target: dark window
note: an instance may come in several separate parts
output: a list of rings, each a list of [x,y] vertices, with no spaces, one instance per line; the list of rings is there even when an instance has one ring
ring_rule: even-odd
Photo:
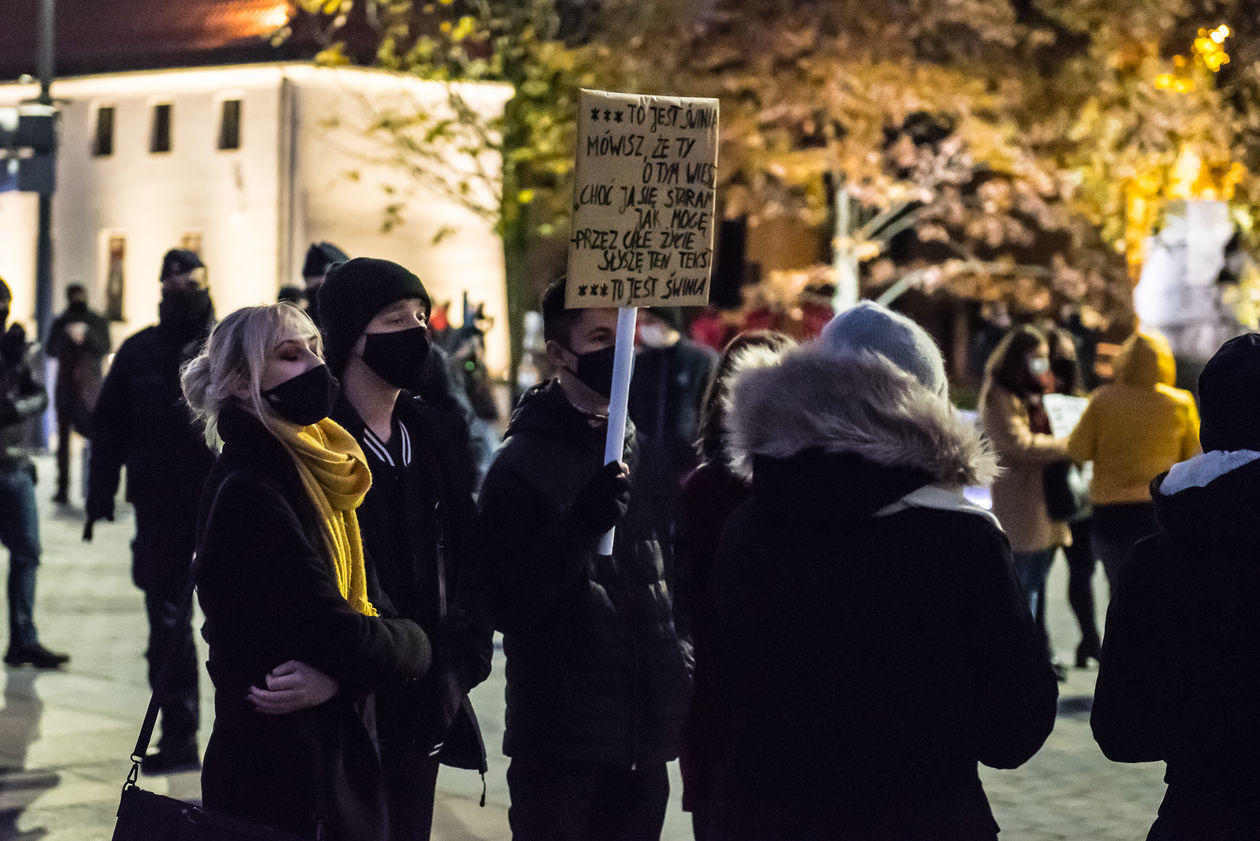
[[[150,152],[155,153],[170,152],[172,147],[171,140],[172,105],[168,103],[154,105],[153,112],[150,145]]]
[[[238,99],[229,99],[222,102],[220,127],[218,142],[218,150],[230,150],[239,149],[241,145],[241,119],[242,101]]]
[[[124,304],[125,290],[124,267],[126,248],[126,237],[121,235],[111,235],[108,240],[108,254],[106,284],[106,315],[112,321],[125,321]]]
[[[97,109],[95,131],[92,149],[93,156],[109,156],[113,154],[114,125],[115,108],[111,106],[102,106]]]

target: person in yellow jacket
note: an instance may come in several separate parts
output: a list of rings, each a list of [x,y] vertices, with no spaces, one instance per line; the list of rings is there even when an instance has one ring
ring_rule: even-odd
[[[1175,361],[1167,341],[1156,333],[1138,332],[1125,342],[1115,361],[1113,382],[1097,389],[1069,440],[1069,454],[1076,463],[1092,462],[1093,540],[1096,553],[1102,562],[1113,594],[1123,576],[1125,557],[1136,542],[1158,529],[1150,493],[1151,479],[1199,452],[1199,417],[1193,394],[1175,387]]]

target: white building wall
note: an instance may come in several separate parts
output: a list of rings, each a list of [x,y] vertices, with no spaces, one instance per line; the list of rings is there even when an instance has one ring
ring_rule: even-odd
[[[160,291],[157,279],[162,254],[190,234],[198,234],[219,315],[244,305],[273,301],[280,284],[298,283],[302,259],[311,241],[330,240],[352,255],[392,258],[418,273],[436,301],[451,300],[456,323],[464,289],[496,319],[487,343],[490,368],[497,373],[507,368],[508,350],[502,247],[490,223],[447,199],[420,188],[408,201],[405,224],[386,234],[381,229],[387,197],[380,184],[407,182],[407,174],[381,166],[363,166],[364,129],[374,108],[403,98],[439,107],[446,97],[441,85],[381,72],[288,63],[114,74],[59,80],[53,94],[63,101],[57,191],[54,197],[54,311],[63,307],[65,284],[84,282],[95,307],[104,309],[109,235],[126,236],[124,322],[114,326],[117,340],[154,321]],[[0,273],[14,290],[14,316],[30,320],[33,315],[36,199],[32,194],[0,193]],[[221,100],[242,98],[241,149],[217,150]],[[172,150],[168,153],[149,152],[154,104],[172,104]],[[98,106],[115,107],[113,155],[100,157],[91,154]],[[497,114],[511,92],[505,85],[468,86],[465,96],[478,107]],[[34,86],[0,85],[0,107],[36,95]],[[434,246],[432,237],[445,226],[455,232]],[[480,164],[498,173],[499,161],[488,155]],[[452,152],[451,166],[468,166],[466,159]],[[328,118],[337,117],[341,128],[328,129]],[[358,181],[346,176],[359,169]]]
[[[246,304],[274,300],[277,254],[277,113],[280,70],[274,66],[143,72],[68,79],[55,84],[54,96],[63,99],[57,191],[53,199],[55,310],[61,310],[64,285],[78,281],[88,286],[94,307],[104,308],[108,236],[126,237],[124,321],[114,329],[123,336],[155,320],[159,291],[157,279],[162,254],[189,235],[199,235],[217,308],[222,313]],[[241,149],[217,150],[221,104],[224,98],[242,99]],[[154,104],[171,103],[171,152],[149,152]],[[92,155],[97,109],[103,105],[115,107],[113,155]],[[15,265],[14,274],[30,286],[33,269]],[[34,241],[33,220],[23,235]]]
[[[296,274],[310,242],[329,240],[351,255],[391,259],[411,269],[422,279],[435,303],[449,301],[453,323],[462,322],[461,300],[466,290],[472,303],[482,302],[495,323],[487,338],[487,364],[495,374],[507,370],[509,353],[502,245],[490,222],[409,175],[405,169],[378,162],[384,148],[365,131],[382,109],[425,109],[439,114],[446,110],[447,94],[445,86],[396,74],[339,68],[296,66],[289,71],[295,87],[297,137],[294,250],[291,258]],[[460,91],[469,105],[486,114],[499,114],[512,91],[505,85],[464,85]],[[405,201],[404,224],[384,232],[385,206],[392,201]],[[448,144],[445,165],[467,171],[475,164]],[[496,154],[481,155],[480,166],[497,180],[502,166]],[[470,197],[483,205],[497,205],[497,183]],[[434,236],[444,228],[452,232],[435,245]],[[383,186],[392,185],[396,192],[389,196]]]

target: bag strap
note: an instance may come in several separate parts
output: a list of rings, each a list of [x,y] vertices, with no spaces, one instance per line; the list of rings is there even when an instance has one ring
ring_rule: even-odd
[[[163,655],[161,668],[157,676],[157,686],[152,693],[135,746],[131,754],[132,768],[128,775],[127,785],[134,785],[137,781],[141,762],[147,753],[152,737],[160,707],[158,691],[162,687],[178,652],[175,644],[179,640],[171,639]],[[192,613],[192,598],[195,585],[195,577],[200,565],[200,556],[205,533],[198,542],[191,560],[185,583],[181,590],[184,599],[182,603],[187,605],[181,617],[181,623],[189,621]],[[217,489],[205,521],[206,527],[211,522],[224,488],[239,471],[235,471],[226,476]]]

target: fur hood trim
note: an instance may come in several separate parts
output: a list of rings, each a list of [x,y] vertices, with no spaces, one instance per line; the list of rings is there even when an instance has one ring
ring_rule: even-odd
[[[832,454],[853,453],[877,465],[923,469],[937,484],[968,485],[989,482],[998,470],[996,456],[975,426],[962,419],[952,405],[880,355],[868,352],[838,356],[812,345],[790,353],[776,367],[747,369],[734,378],[727,408],[726,426],[731,468],[738,477],[751,478],[753,455],[784,459],[812,449]]]
[[[782,362],[787,349],[775,349],[762,345],[750,344],[735,352],[730,359],[728,370],[722,382],[716,386],[723,389],[720,396],[722,412],[727,413],[731,410],[733,385],[745,372],[774,368]],[[723,423],[720,449],[722,461],[728,466],[735,464],[736,460],[731,446],[729,414]],[[751,470],[746,475],[741,473],[735,474],[745,481],[751,480]]]

